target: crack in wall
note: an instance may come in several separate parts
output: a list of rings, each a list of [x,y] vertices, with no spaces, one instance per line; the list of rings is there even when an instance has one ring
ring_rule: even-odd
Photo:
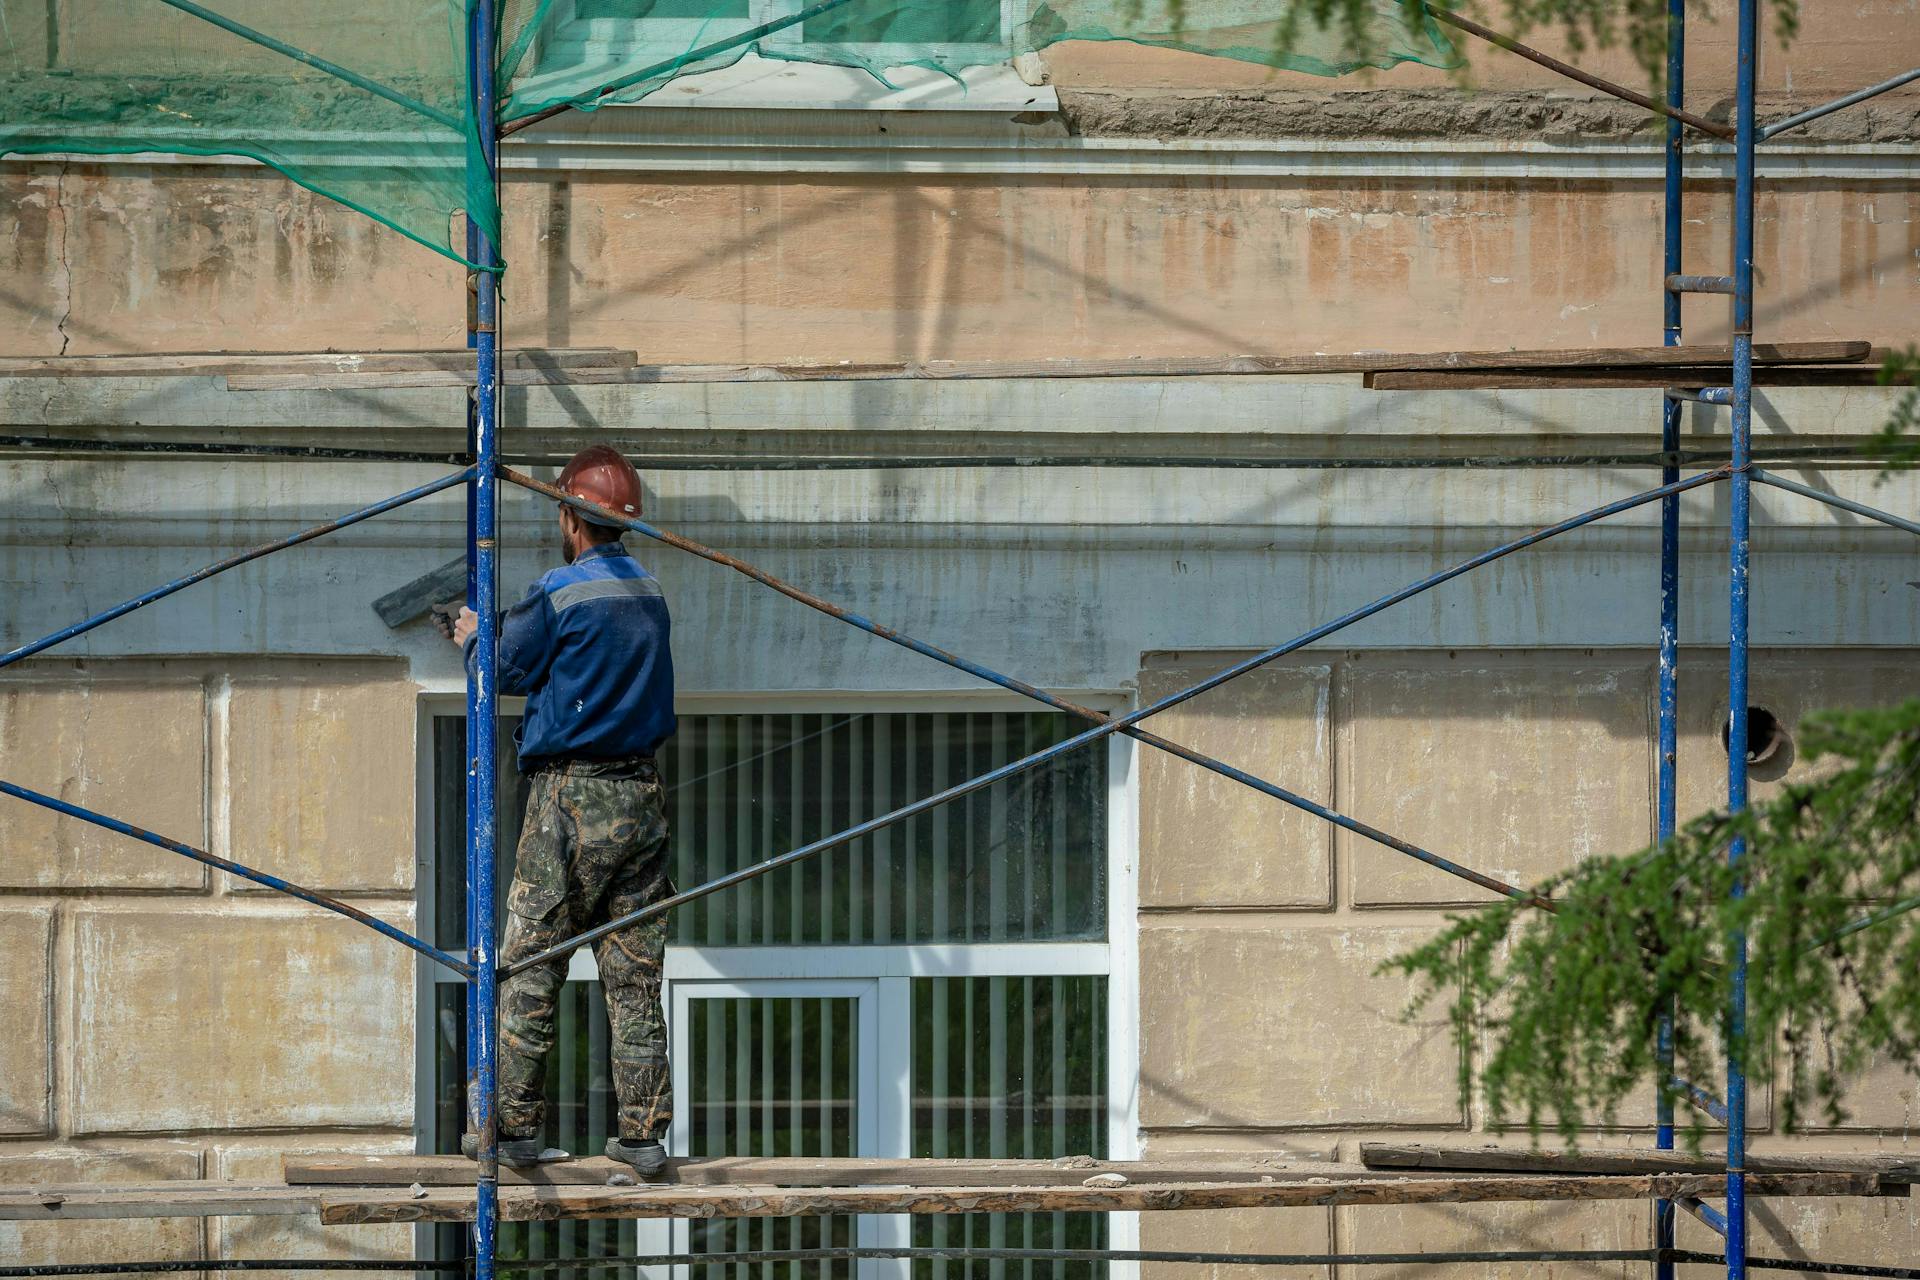
[[[71,161],[63,161],[56,182],[54,203],[60,214],[61,225],[58,255],[63,274],[63,310],[56,324],[56,329],[60,337],[59,357],[67,355],[71,341],[67,326],[73,312],[74,274],[69,253],[69,245],[72,211],[65,202],[66,184],[71,168]]]

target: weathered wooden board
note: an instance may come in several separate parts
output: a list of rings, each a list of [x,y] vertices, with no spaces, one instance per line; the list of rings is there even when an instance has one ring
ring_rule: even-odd
[[[1341,1205],[1640,1199],[1719,1194],[1725,1179],[1703,1174],[1643,1174],[1639,1175],[1479,1175],[1372,1178],[1349,1177],[1249,1183],[1184,1183],[1094,1187],[928,1187],[763,1188],[660,1185],[629,1187],[550,1186],[502,1188],[499,1205],[502,1219],[787,1217],[854,1213],[958,1214],[996,1212],[1129,1212]],[[335,1224],[472,1220],[475,1196],[471,1189],[425,1188],[418,1192],[397,1188],[322,1193],[320,1221]],[[1877,1175],[1852,1173],[1768,1173],[1748,1178],[1749,1196],[1869,1196],[1883,1194],[1883,1181]]]
[[[1383,372],[1365,375],[1364,386],[1378,390],[1506,390],[1643,388],[1725,386],[1731,384],[1731,367],[1682,366],[1648,371],[1611,370],[1439,371]],[[1878,366],[1844,367],[1775,365],[1755,367],[1753,374],[1754,385],[1778,387],[1859,387],[1879,385]]]
[[[1077,1157],[1057,1161],[846,1158],[726,1157],[670,1160],[665,1183],[687,1186],[742,1185],[820,1187],[895,1185],[929,1185],[951,1187],[1078,1186],[1098,1174],[1119,1174],[1132,1183],[1252,1182],[1334,1176],[1366,1178],[1401,1177],[1405,1174],[1373,1173],[1359,1167],[1252,1157],[1113,1162]],[[474,1181],[474,1163],[456,1156],[342,1154],[286,1158],[282,1163],[287,1184],[303,1186],[348,1185],[363,1187],[387,1185],[466,1186]],[[554,1163],[529,1170],[500,1169],[501,1184],[541,1186],[600,1185],[625,1167],[601,1156]]]
[[[36,1187],[0,1186],[0,1221],[50,1221],[110,1218],[247,1216],[311,1214],[318,1211],[319,1198],[314,1190],[274,1184],[179,1181],[158,1183]]]
[[[1591,1148],[1573,1152],[1489,1146],[1460,1147],[1430,1144],[1363,1142],[1359,1148],[1363,1164],[1375,1169],[1620,1174],[1668,1172],[1725,1173],[1724,1157],[1634,1148]],[[1829,1155],[1748,1155],[1749,1172],[1840,1172],[1873,1174],[1893,1183],[1910,1183],[1920,1178],[1920,1157],[1896,1154],[1850,1153]]]
[[[783,1188],[751,1183],[716,1185],[661,1184],[624,1187],[589,1185],[503,1186],[501,1212],[508,1221],[571,1218],[780,1216],[856,1213],[944,1214],[981,1212],[1186,1210],[1311,1205],[1625,1199],[1716,1195],[1724,1179],[1715,1173],[1408,1175],[1339,1168],[1332,1175],[1306,1176],[1304,1167],[1291,1165],[1268,1181],[1133,1182],[1123,1186],[818,1186]],[[0,1187],[0,1221],[320,1214],[327,1223],[469,1220],[473,1214],[472,1186],[291,1186],[262,1183],[175,1181],[140,1184]],[[1778,1171],[1750,1174],[1747,1191],[1753,1196],[1867,1196],[1905,1193],[1906,1187],[1875,1172]]]
[[[376,373],[415,374],[472,369],[474,353],[465,349],[355,352],[226,352],[47,357],[0,357],[0,377],[40,378],[67,377],[226,376],[242,374],[293,376],[371,375]],[[500,354],[503,369],[538,370],[633,368],[637,362],[636,352],[614,348],[504,349]]]
[[[653,383],[1177,377],[1363,373],[1389,371],[1715,365],[1732,361],[1730,348],[1706,346],[1675,347],[1576,348],[1552,350],[1189,358],[1079,359],[765,365],[672,365],[560,370],[506,369],[501,376],[507,385]],[[231,390],[348,389],[471,385],[472,369],[463,367],[449,372],[264,374],[239,370],[227,378]],[[1755,344],[1755,363],[1845,363],[1866,360],[1873,346],[1867,341]]]

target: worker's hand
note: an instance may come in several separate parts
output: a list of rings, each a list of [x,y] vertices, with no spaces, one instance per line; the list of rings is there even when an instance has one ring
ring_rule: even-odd
[[[463,606],[454,620],[451,633],[451,639],[455,646],[463,648],[468,638],[477,630],[478,616],[470,607]]]

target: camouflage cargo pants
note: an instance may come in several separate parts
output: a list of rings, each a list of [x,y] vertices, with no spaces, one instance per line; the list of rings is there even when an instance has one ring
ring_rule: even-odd
[[[514,963],[607,920],[639,909],[672,894],[667,865],[667,834],[661,779],[651,764],[568,762],[544,768],[532,777],[501,953],[502,964]],[[600,939],[593,944],[611,1023],[613,1081],[619,1105],[619,1136],[628,1141],[663,1139],[672,1119],[672,1095],[662,998],[662,961],[668,921],[662,915]],[[569,961],[563,956],[513,976],[500,986],[498,1084],[499,1130],[503,1137],[536,1137],[544,1128],[544,1064],[555,1043],[555,1005]]]

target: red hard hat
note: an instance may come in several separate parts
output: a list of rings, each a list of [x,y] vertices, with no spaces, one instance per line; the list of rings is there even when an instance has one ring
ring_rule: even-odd
[[[616,450],[607,444],[589,445],[575,454],[557,478],[557,486],[570,494],[592,501],[625,516],[639,517],[642,505],[640,480],[634,467]],[[588,513],[575,508],[576,513],[589,523],[604,527],[617,527]]]

